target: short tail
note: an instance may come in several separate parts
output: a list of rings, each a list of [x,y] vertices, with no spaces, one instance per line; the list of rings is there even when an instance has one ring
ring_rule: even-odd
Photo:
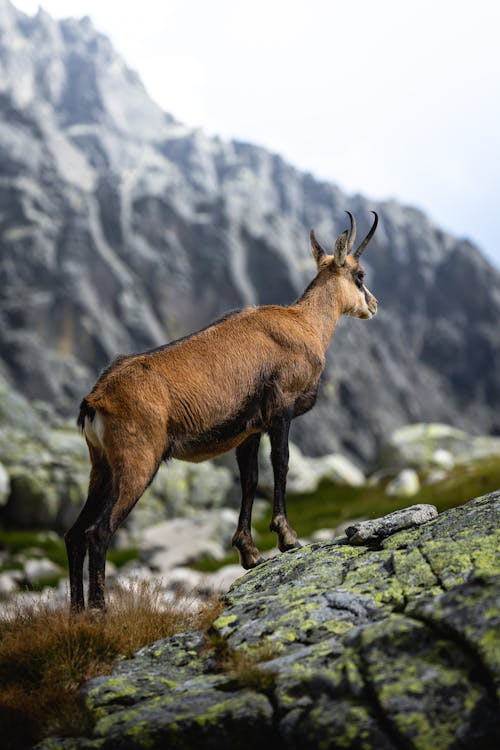
[[[96,411],[93,407],[90,406],[86,398],[84,398],[80,405],[80,409],[79,414],[77,420],[77,427],[78,425],[83,432],[85,419],[87,416],[91,422],[93,421]]]

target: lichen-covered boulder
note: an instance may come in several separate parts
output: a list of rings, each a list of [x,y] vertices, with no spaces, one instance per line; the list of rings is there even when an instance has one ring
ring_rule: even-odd
[[[49,428],[33,436],[9,425],[0,425],[0,456],[9,478],[9,491],[5,504],[3,520],[7,526],[15,528],[41,528],[62,530],[68,527],[76,517],[85,499],[88,482],[88,458],[85,444],[75,428]]]
[[[97,678],[86,686],[83,696],[96,723],[90,737],[46,740],[39,750],[89,748],[251,748],[256,741],[273,748],[363,748],[370,750],[450,750],[454,748],[495,748],[500,730],[500,571],[499,546],[500,490],[456,508],[415,529],[407,529],[386,538],[375,547],[352,547],[346,538],[308,546],[276,557],[244,575],[228,592],[226,609],[214,623],[209,636],[184,634],[151,644],[130,660],[121,662],[110,677]]]
[[[226,504],[228,495],[232,488],[233,482],[230,470],[211,461],[207,461],[199,464],[193,464],[176,460],[172,460],[161,466],[150,489],[151,495],[161,498],[169,517],[176,517],[185,515],[190,509],[194,511],[199,509],[218,508]]]
[[[7,478],[6,490],[3,495],[0,487],[0,503],[5,506],[2,510],[2,522],[6,527],[21,528],[33,528],[64,529],[74,520],[85,498],[88,479],[88,460],[86,447],[75,427],[62,422],[49,405],[38,402],[32,403],[11,388],[0,375],[0,456]]]
[[[14,469],[11,474],[11,490],[5,510],[5,517],[8,525],[17,528],[40,528],[44,529],[54,528],[59,508],[60,501],[56,489],[51,482],[49,472],[44,466],[40,466],[27,472],[21,467]]]

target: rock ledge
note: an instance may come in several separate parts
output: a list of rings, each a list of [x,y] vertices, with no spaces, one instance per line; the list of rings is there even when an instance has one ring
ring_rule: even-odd
[[[499,529],[500,494],[499,490],[447,512],[416,529],[403,530],[382,541],[378,550],[338,543],[314,544],[272,559],[239,580],[227,594],[227,608],[213,625],[208,649],[206,636],[185,633],[148,645],[131,660],[120,662],[112,676],[95,679],[85,687],[84,697],[96,721],[91,738],[54,738],[39,745],[39,749],[72,748],[254,748],[257,740],[275,748],[363,748],[381,750],[438,750],[448,748],[494,748],[500,732],[499,706],[500,680],[499,607],[500,592]],[[213,645],[229,654],[242,653],[255,662],[254,671],[222,670]]]

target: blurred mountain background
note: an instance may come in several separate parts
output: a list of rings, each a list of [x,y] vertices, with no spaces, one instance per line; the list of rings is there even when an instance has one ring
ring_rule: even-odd
[[[117,354],[153,347],[204,325],[228,309],[271,302],[291,304],[315,274],[308,246],[308,230],[312,225],[327,246],[346,225],[345,208],[355,212],[361,233],[368,229],[372,209],[380,213],[380,226],[365,256],[369,286],[380,301],[380,312],[372,322],[345,319],[334,335],[318,406],[295,424],[292,438],[307,454],[318,455],[339,449],[364,463],[371,458],[383,435],[407,422],[440,421],[479,433],[500,434],[500,275],[474,246],[439,229],[419,210],[393,202],[378,203],[350,194],[296,169],[274,153],[248,143],[219,140],[182,124],[155,104],[136,75],[89,19],[56,21],[43,11],[30,18],[6,0],[0,0],[0,373],[8,384],[29,398],[47,401],[62,415],[74,415],[82,394],[92,385],[99,370]]]

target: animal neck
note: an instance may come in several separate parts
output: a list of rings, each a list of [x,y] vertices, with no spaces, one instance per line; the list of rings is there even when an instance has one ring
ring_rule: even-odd
[[[307,288],[295,305],[296,309],[301,313],[311,327],[317,331],[325,352],[328,347],[336,326],[337,321],[342,312],[341,296],[338,281],[333,277],[320,273]]]

